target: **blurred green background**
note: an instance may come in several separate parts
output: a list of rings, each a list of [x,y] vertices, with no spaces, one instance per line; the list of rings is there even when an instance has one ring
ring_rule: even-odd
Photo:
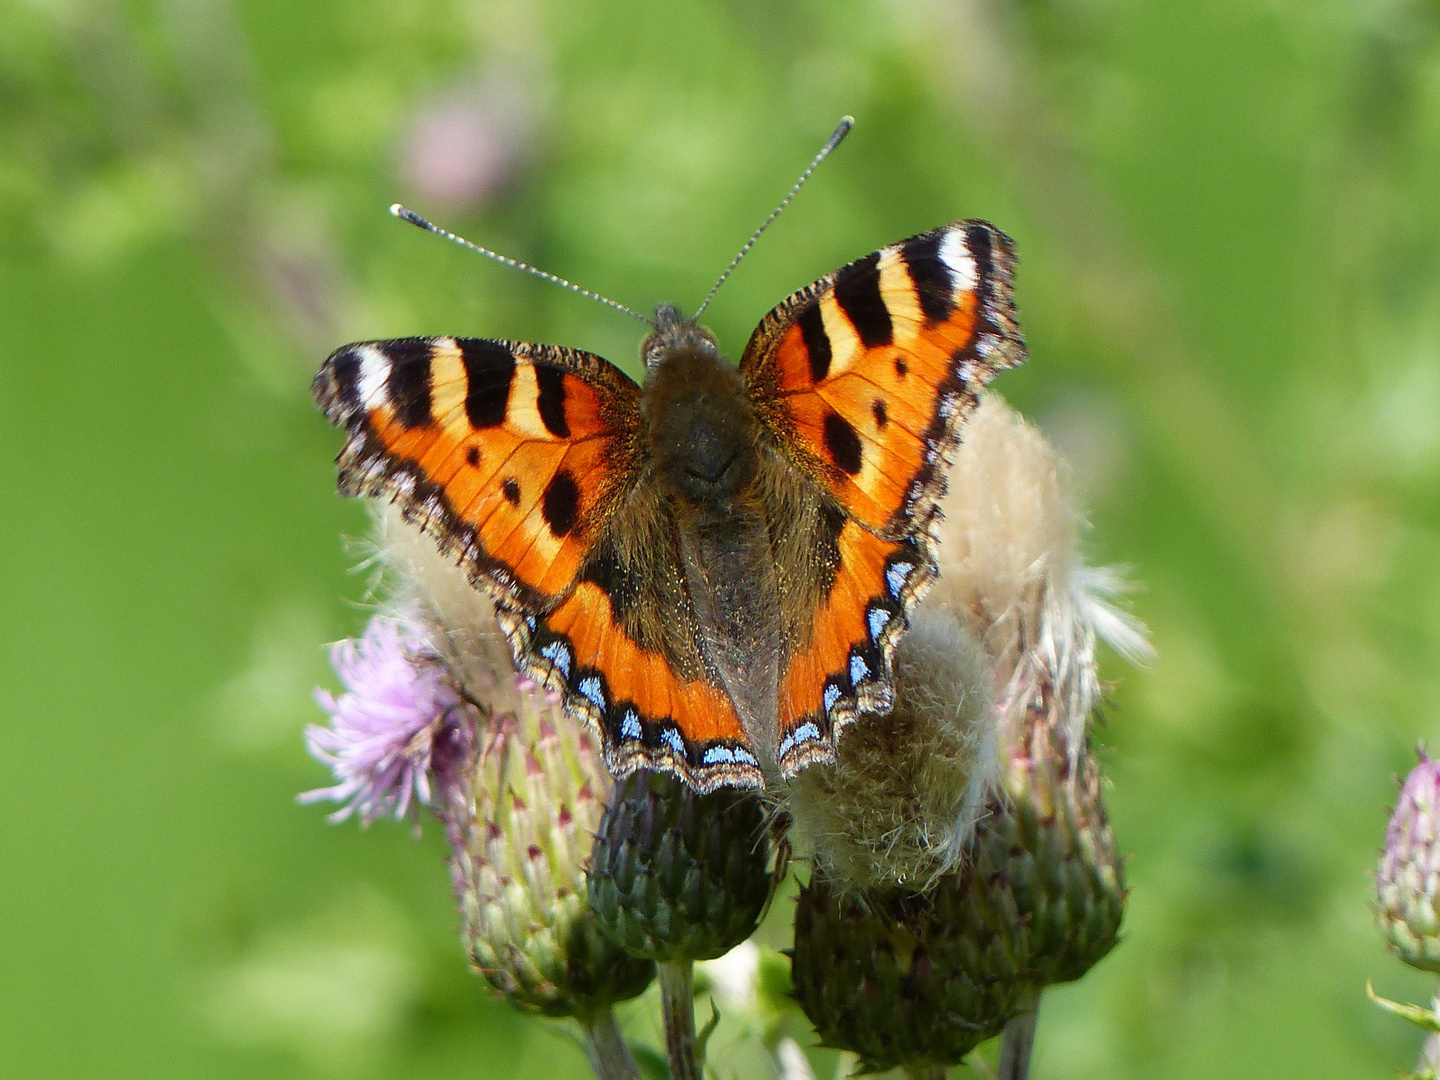
[[[1019,304],[1033,359],[998,387],[1063,448],[1089,513],[1091,559],[1129,565],[1160,659],[1137,673],[1106,657],[1117,686],[1099,737],[1132,891],[1125,940],[1086,980],[1046,997],[1037,1078],[1379,1077],[1413,1062],[1419,1036],[1364,1001],[1364,981],[1411,1001],[1433,989],[1385,953],[1369,922],[1370,874],[1394,788],[1416,740],[1440,729],[1440,7],[1420,0],[1026,0],[1019,2],[549,0],[0,0],[0,594],[3,598],[0,907],[0,1073],[20,1077],[582,1077],[584,1057],[566,1037],[491,1001],[463,964],[436,830],[330,825],[293,795],[326,780],[300,743],[313,684],[330,681],[322,645],[361,628],[367,578],[353,572],[365,514],[332,494],[336,437],[308,402],[308,379],[330,348],[359,337],[454,333],[559,341],[633,364],[641,328],[610,311],[426,237],[384,213],[397,198],[489,245],[643,309],[667,299],[692,307],[844,112],[858,128],[726,286],[708,320],[733,356],[762,312],[796,287],[877,246],[961,216],[989,217],[1019,241]]]

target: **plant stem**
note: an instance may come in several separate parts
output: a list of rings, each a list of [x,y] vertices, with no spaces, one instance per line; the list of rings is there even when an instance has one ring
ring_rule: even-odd
[[[1014,1016],[1008,1021],[1002,1033],[997,1080],[1028,1080],[1032,1048],[1038,1017],[1038,998],[1030,1007]]]
[[[658,964],[663,1020],[670,1068],[671,1080],[703,1080],[703,1064],[699,1058],[694,1018],[692,978],[692,963],[688,960],[673,960]]]
[[[638,1080],[638,1069],[618,1026],[613,1010],[608,1007],[598,1011],[587,1021],[581,1021],[585,1032],[587,1053],[592,1069],[600,1080]]]
[[[927,1066],[919,1066],[907,1067],[906,1071],[911,1080],[946,1080],[947,1074],[947,1067],[942,1065],[929,1065]]]

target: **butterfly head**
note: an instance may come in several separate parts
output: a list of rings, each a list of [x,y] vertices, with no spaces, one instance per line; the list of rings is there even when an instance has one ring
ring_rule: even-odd
[[[722,357],[712,333],[671,305],[662,305],[656,310],[655,329],[641,345],[646,373],[641,409],[646,425],[652,458],[657,463],[662,484],[677,497],[692,503],[722,504],[746,490],[755,473],[754,418],[738,369]]]
[[[680,354],[698,354],[718,361],[720,356],[717,344],[711,332],[670,303],[657,306],[654,322],[655,329],[642,342],[641,353],[647,374],[651,376],[666,358]]]

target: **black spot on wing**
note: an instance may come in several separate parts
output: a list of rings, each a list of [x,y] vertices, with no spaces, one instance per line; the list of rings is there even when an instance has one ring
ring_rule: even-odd
[[[518,506],[521,499],[521,490],[515,478],[510,477],[505,479],[502,485],[502,491],[507,501],[513,506]]]
[[[509,393],[516,366],[515,359],[508,348],[497,343],[480,339],[462,339],[458,342],[467,376],[466,413],[471,425],[477,428],[499,427],[504,421],[508,410]]]
[[[481,454],[478,446],[472,445],[466,449],[466,461],[472,467],[476,467],[479,465]]]
[[[537,401],[537,408],[539,415],[547,430],[558,438],[568,438],[570,434],[564,406],[565,398],[564,374],[560,369],[544,366],[536,366],[535,371],[538,390]]]
[[[877,429],[883,429],[888,422],[888,414],[886,406],[882,399],[877,398],[872,403],[872,413]]]
[[[579,488],[572,474],[567,469],[561,469],[552,478],[543,492],[541,507],[543,518],[555,537],[564,537],[574,529],[579,517]]]
[[[812,303],[797,319],[808,355],[812,381],[818,383],[826,377],[832,357],[830,340],[824,327],[822,314],[818,303]]]
[[[891,344],[893,337],[891,316],[880,291],[879,253],[875,252],[845,269],[836,280],[834,294],[838,303],[854,327],[862,342],[868,348]]]
[[[946,231],[940,230],[917,238],[904,245],[901,253],[914,284],[922,312],[928,323],[935,324],[947,320],[954,308],[955,290],[953,277],[947,265],[941,260],[939,250]]]
[[[851,476],[858,474],[862,467],[862,450],[860,438],[854,427],[843,417],[834,411],[827,413],[823,423],[823,435],[825,444],[832,460],[838,467]]]
[[[387,343],[383,350],[389,363],[386,392],[396,417],[403,426],[413,429],[432,423],[430,378],[431,372],[431,345],[422,339],[403,339]]]

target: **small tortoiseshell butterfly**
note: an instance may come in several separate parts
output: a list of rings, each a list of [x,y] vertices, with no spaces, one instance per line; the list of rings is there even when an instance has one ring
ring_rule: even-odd
[[[341,494],[390,497],[493,599],[520,670],[563,696],[567,708],[598,730],[613,774],[649,767],[673,771],[702,793],[723,786],[755,786],[834,758],[837,736],[862,713],[887,713],[893,704],[892,654],[912,608],[936,576],[931,550],[947,466],[985,383],[1026,358],[1012,303],[1013,242],[991,224],[971,219],[926,232],[857,260],[792,295],[761,320],[736,367],[723,358],[711,332],[666,304],[642,346],[643,386],[597,355],[550,345],[448,336],[347,344],[329,357],[314,382],[313,394],[330,421],[348,432],[338,463]]]

